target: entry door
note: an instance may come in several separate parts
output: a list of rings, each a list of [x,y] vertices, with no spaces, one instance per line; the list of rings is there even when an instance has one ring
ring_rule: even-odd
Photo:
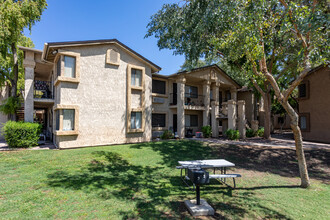
[[[177,132],[177,114],[174,114],[173,117],[173,131],[176,132]]]

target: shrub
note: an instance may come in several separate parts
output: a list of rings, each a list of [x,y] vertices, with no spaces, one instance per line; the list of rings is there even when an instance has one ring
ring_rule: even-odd
[[[228,129],[226,132],[227,137],[231,140],[235,140],[239,139],[239,137],[240,135],[238,130]]]
[[[264,134],[264,127],[260,127],[256,132],[256,135],[260,137],[262,137]]]
[[[203,137],[207,138],[211,136],[212,131],[211,126],[204,126],[202,127]]]
[[[168,130],[165,130],[161,136],[159,137],[162,139],[170,139],[174,138],[174,136],[172,132]]]
[[[8,98],[4,100],[2,104],[0,106],[0,111],[5,114],[7,115],[11,114],[15,114],[16,112],[19,107],[19,99],[16,97],[8,97]]]
[[[246,132],[246,137],[254,137],[256,132],[252,129],[247,129]]]
[[[8,123],[7,121],[2,129],[2,132],[4,135],[6,141],[11,148],[26,148],[39,145],[38,144],[39,136],[41,132],[41,125],[37,123],[22,122],[8,121]]]

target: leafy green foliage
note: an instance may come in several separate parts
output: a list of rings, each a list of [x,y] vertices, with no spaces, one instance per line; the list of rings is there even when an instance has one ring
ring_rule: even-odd
[[[209,126],[204,126],[202,127],[203,137],[208,138],[210,137],[212,133],[212,129],[211,126],[207,125]]]
[[[239,139],[240,135],[239,131],[237,130],[232,129],[228,129],[227,131],[226,129],[226,136],[231,140],[235,140]]]
[[[7,115],[11,114],[15,114],[16,112],[19,107],[19,98],[15,97],[8,97],[8,98],[4,100],[2,104],[0,106],[0,111],[5,114]]]
[[[256,132],[252,129],[247,129],[246,132],[246,137],[250,138],[248,137],[254,137]]]
[[[6,141],[11,148],[26,148],[36,146],[38,145],[39,136],[41,132],[41,125],[37,123],[22,122],[8,121],[8,123],[7,121],[2,129],[2,132],[4,135]]]
[[[159,137],[164,140],[166,139],[170,139],[174,138],[174,136],[172,132],[168,130],[165,130],[161,136]]]
[[[262,137],[264,134],[264,127],[260,127],[256,132],[256,136]]]

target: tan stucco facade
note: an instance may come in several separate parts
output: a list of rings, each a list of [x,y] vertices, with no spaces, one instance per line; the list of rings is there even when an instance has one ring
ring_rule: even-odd
[[[327,65],[327,67],[320,67],[314,70],[308,74],[304,81],[307,82],[308,87],[307,90],[307,98],[299,99],[299,115],[309,115],[309,125],[307,131],[302,131],[302,135],[304,140],[317,141],[323,142],[330,143],[330,69]]]
[[[48,103],[47,108],[51,111],[53,140],[57,147],[62,148],[71,148],[89,146],[95,146],[113,144],[130,143],[151,141],[152,135],[151,121],[152,101],[151,90],[152,74],[157,68],[140,57],[115,42],[109,43],[55,46],[57,47],[52,50],[57,52],[52,54],[52,58],[43,55],[45,62],[40,62],[36,61],[36,67],[32,71],[29,69],[29,80],[26,81],[25,89],[33,92],[33,80],[43,71],[35,72],[38,66],[51,63],[53,67],[42,73],[48,75],[53,88],[53,95],[52,103]],[[63,77],[64,68],[63,57],[66,56],[75,57],[75,73],[73,78]],[[63,129],[63,109],[69,109],[74,110],[74,130],[67,131]],[[132,68],[142,70],[142,83],[141,88],[133,88],[130,84],[130,72]],[[138,110],[142,112],[142,129],[130,129],[130,112]],[[25,113],[26,117],[33,117],[33,108],[37,100],[31,95],[25,97],[25,106],[32,106]],[[32,51],[22,48],[26,55],[33,53],[36,55],[26,56],[26,59],[35,59],[35,57],[40,56],[41,52]],[[114,50],[118,59],[108,58]],[[39,105],[46,105],[45,100],[38,100]],[[57,69],[57,61],[61,62],[61,70]],[[58,113],[59,117],[55,117]]]

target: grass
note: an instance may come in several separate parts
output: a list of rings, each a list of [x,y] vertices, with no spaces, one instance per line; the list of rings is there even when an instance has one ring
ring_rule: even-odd
[[[233,145],[209,146],[198,142],[184,141],[172,141],[170,142],[160,142],[65,150],[13,151],[0,153],[0,219],[45,219],[49,218],[94,219],[146,219],[191,218],[183,205],[184,199],[191,199],[195,197],[194,192],[183,186],[179,178],[179,171],[175,169],[178,160],[224,158],[237,164],[231,172],[240,173],[243,177],[237,180],[237,189],[232,190],[219,184],[211,184],[202,187],[201,196],[209,202],[216,210],[216,215],[212,218],[231,219],[326,219],[329,215],[330,200],[329,173],[329,151],[325,150],[305,151],[312,179],[312,187],[305,189],[299,187],[298,171],[294,149],[280,149],[241,147]]]

